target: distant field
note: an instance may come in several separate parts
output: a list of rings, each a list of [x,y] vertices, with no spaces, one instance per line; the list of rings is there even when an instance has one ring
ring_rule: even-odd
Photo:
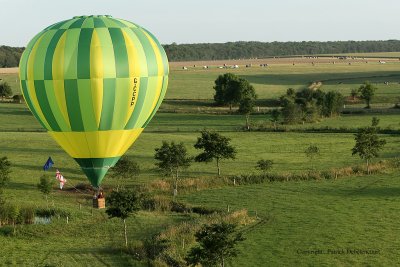
[[[194,68],[189,68],[189,70],[171,69],[170,84],[166,97],[168,99],[212,99],[214,92],[213,88],[216,77],[221,74],[228,72],[234,73],[249,80],[253,84],[260,99],[275,99],[286,92],[289,87],[297,89],[305,87],[315,81],[322,81],[322,90],[337,90],[341,92],[345,95],[349,95],[351,89],[357,89],[361,84],[367,80],[376,83],[378,89],[377,96],[388,100],[394,101],[396,97],[400,96],[400,62],[382,64],[372,63],[353,63],[351,66],[346,63],[326,64],[328,63],[318,63],[314,65],[307,63],[293,65],[291,64],[282,64],[272,65],[266,68],[256,66],[249,68],[240,67],[239,69],[219,69],[214,67],[210,69]],[[383,85],[387,80],[390,85]]]
[[[388,58],[392,58],[396,57],[400,58],[400,52],[377,52],[373,53],[357,53],[339,54],[332,54],[335,56],[343,56],[343,55],[359,57],[373,57]],[[324,56],[322,53],[321,56]]]
[[[285,59],[261,59],[249,61],[225,62],[229,65],[236,63],[241,65],[239,69],[218,69],[217,65],[222,66],[223,62],[216,62],[208,69],[203,69],[202,64],[211,65],[210,62],[197,62],[195,67],[187,64],[188,70],[183,70],[179,63],[171,63],[171,72],[169,78],[169,87],[165,99],[179,99],[202,100],[212,99],[214,92],[213,88],[215,79],[221,74],[231,72],[249,80],[253,84],[260,99],[276,99],[291,87],[296,89],[304,87],[315,81],[322,81],[322,90],[337,90],[348,96],[350,91],[359,87],[361,83],[367,80],[377,84],[378,89],[375,103],[387,102],[394,103],[400,95],[400,61],[396,60],[383,64],[377,63],[378,59],[368,60],[369,64],[361,60],[344,60],[320,58],[316,59]],[[16,73],[2,74],[0,68],[0,78],[9,83],[15,93],[20,93],[18,77]],[[268,67],[259,67],[258,62],[272,64]],[[253,67],[245,68],[244,64],[249,64],[253,62]],[[293,65],[294,60],[301,60]],[[389,81],[389,86],[383,83]]]

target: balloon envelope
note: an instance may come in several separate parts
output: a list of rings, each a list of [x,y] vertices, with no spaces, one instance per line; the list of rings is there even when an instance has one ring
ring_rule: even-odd
[[[77,161],[93,186],[98,187],[107,172],[135,141],[154,115],[161,103],[167,90],[169,67],[165,51],[155,37],[145,29],[131,22],[106,16],[79,16],[50,26],[35,36],[28,44],[20,60],[20,72],[21,88],[28,107],[39,122],[65,151]]]

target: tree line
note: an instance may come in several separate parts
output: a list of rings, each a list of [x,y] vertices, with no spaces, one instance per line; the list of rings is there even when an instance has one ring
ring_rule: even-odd
[[[400,40],[387,40],[385,41],[334,41],[320,42],[314,41],[292,42],[245,42],[241,41],[237,42],[219,43],[185,44],[178,44],[174,43],[163,46],[170,61],[207,60],[241,59],[248,58],[264,58],[276,56],[304,55],[323,54],[357,53],[380,52],[395,52],[400,51]]]
[[[313,41],[291,42],[258,42],[254,41],[248,42],[240,41],[236,42],[218,43],[179,44],[174,43],[162,45],[164,48],[170,61],[220,60],[231,59],[258,58],[264,58],[276,56],[306,55],[321,54],[358,53],[381,52],[396,52],[400,51],[400,40],[381,40],[377,41],[333,41],[321,42]],[[0,67],[17,67],[24,48],[20,47],[0,46]]]
[[[4,46],[0,46],[0,68],[13,67],[17,67],[19,64],[20,58],[24,49],[23,47],[14,47]]]

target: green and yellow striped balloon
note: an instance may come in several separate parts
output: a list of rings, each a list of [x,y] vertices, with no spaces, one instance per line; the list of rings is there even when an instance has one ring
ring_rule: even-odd
[[[114,166],[118,160],[134,142],[152,118],[160,105],[167,90],[169,67],[165,51],[155,37],[145,29],[131,22],[106,16],[79,16],[50,26],[35,36],[28,45],[21,58],[20,71],[21,88],[26,101],[32,113],[40,123],[66,152],[77,161],[93,186],[98,187],[110,166]]]

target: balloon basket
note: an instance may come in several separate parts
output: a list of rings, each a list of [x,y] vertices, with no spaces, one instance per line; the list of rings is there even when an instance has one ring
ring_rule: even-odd
[[[105,198],[99,198],[97,199],[93,199],[93,208],[100,209],[104,209],[105,207]]]

